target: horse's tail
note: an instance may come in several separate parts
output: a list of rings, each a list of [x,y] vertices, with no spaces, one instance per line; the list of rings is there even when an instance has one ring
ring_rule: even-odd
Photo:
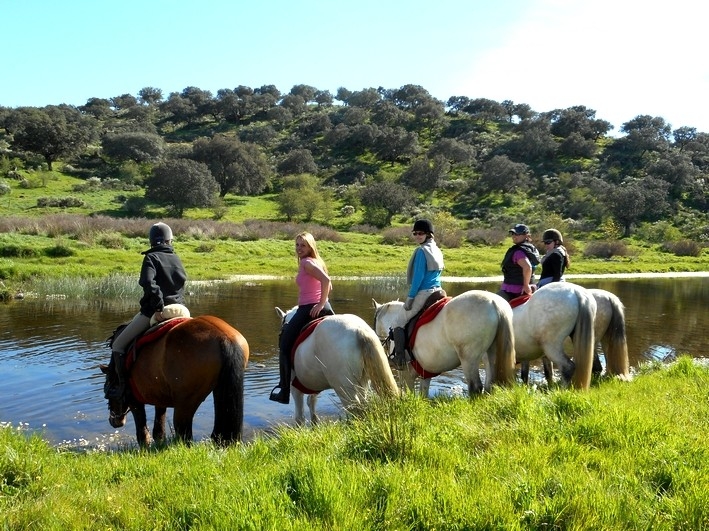
[[[364,372],[365,376],[371,383],[373,389],[378,395],[391,397],[400,395],[398,386],[392,372],[384,349],[375,333],[369,329],[360,329],[357,334],[357,341],[362,357]]]
[[[493,370],[494,378],[494,383],[498,383],[502,385],[509,385],[515,382],[516,359],[513,324],[513,315],[510,306],[505,302],[504,304],[496,302],[496,308],[498,316],[497,326],[497,330],[495,338],[495,366]]]
[[[213,393],[215,418],[213,431],[211,435],[212,439],[219,444],[225,444],[241,440],[243,423],[244,376],[246,362],[248,358],[248,346],[242,338],[225,335],[220,340],[222,366],[218,377],[218,381]]]
[[[585,390],[589,388],[592,374],[593,359],[595,350],[594,325],[596,310],[596,303],[594,298],[586,291],[577,290],[578,311],[577,318],[573,334],[573,359],[575,364],[575,368],[572,380],[574,387]]]
[[[609,293],[607,299],[611,306],[611,318],[608,327],[600,339],[606,359],[607,371],[623,380],[630,380],[628,350],[626,332],[624,307],[619,298],[611,293]]]

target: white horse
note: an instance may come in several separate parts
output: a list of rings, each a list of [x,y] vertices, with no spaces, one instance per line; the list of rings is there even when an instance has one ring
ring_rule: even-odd
[[[596,300],[588,290],[568,282],[555,282],[547,285],[535,292],[527,302],[513,309],[516,357],[518,362],[527,362],[544,356],[559,366],[563,381],[566,385],[570,384],[579,389],[588,389],[591,380],[595,341],[594,328],[597,309]],[[573,360],[569,359],[564,352],[564,341],[570,336],[573,344]]]
[[[484,391],[489,392],[493,383],[508,384],[514,382],[515,354],[515,343],[512,325],[512,311],[509,305],[501,296],[485,291],[471,290],[452,298],[431,321],[424,324],[417,331],[412,350],[417,365],[427,373],[439,374],[461,366],[468,383],[468,393],[471,397]],[[373,300],[375,309],[374,327],[377,334],[382,340],[386,340],[398,314],[403,312],[403,303],[398,301],[380,304]],[[402,373],[406,389],[413,390],[416,377],[421,376],[412,361]],[[430,381],[423,373],[420,389],[422,396],[428,396]],[[479,373],[481,362],[485,364],[486,374],[484,388]]]
[[[600,344],[606,360],[606,373],[627,382],[631,379],[629,365],[624,306],[618,297],[609,291],[594,288],[586,290],[595,298],[597,306],[596,317],[594,323],[594,337]],[[553,383],[553,372],[551,362],[546,358],[542,359],[545,377],[549,384]],[[594,355],[593,373],[599,373],[603,370],[598,356]],[[528,362],[522,362],[522,380],[526,383],[528,379]]]
[[[293,366],[293,382],[295,378],[309,391],[307,400],[312,424],[316,424],[318,420],[316,409],[318,393],[324,390],[333,389],[339,398],[343,407],[347,411],[364,402],[370,383],[372,389],[381,396],[398,396],[399,390],[388,362],[387,356],[379,339],[368,324],[358,316],[351,314],[339,314],[325,317],[306,339],[297,345]],[[301,425],[305,424],[304,405],[304,392],[291,384],[291,393],[294,399],[296,424]],[[296,306],[286,313],[276,306],[276,311],[284,324],[288,322],[298,308]]]

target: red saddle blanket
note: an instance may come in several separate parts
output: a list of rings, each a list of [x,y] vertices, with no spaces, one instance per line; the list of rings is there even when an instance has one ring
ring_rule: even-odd
[[[445,297],[437,301],[427,308],[416,322],[413,330],[409,336],[408,345],[410,351],[413,351],[416,336],[419,328],[424,325],[432,321],[449,301],[450,301],[452,297]],[[437,376],[440,373],[432,373],[424,369],[415,358],[411,361],[411,365],[420,377],[426,379]]]
[[[301,331],[297,338],[291,351],[291,366],[294,367],[295,354],[298,346],[308,338],[318,325],[322,322],[325,317],[320,317],[308,323]],[[291,384],[292,385],[305,394],[316,394],[320,391],[315,391],[308,388],[299,381],[296,374]]]
[[[523,294],[509,301],[510,307],[515,308],[525,303],[530,299],[531,295],[527,294]]]

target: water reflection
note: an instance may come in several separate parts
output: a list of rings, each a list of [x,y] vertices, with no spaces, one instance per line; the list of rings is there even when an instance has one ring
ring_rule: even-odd
[[[131,318],[137,308],[133,301],[53,300],[20,300],[0,307],[0,423],[27,423],[30,429],[40,430],[51,443],[73,446],[100,447],[135,442],[132,418],[124,429],[114,430],[108,425],[106,404],[102,394],[103,378],[98,369],[98,364],[107,362],[110,353],[104,342],[115,326]],[[198,295],[189,296],[188,304],[193,314],[213,314],[225,319],[241,331],[250,344],[251,358],[246,375],[245,436],[278,423],[292,423],[292,405],[282,405],[268,401],[268,394],[277,379],[277,340],[280,323],[274,308],[289,309],[297,300],[297,288],[291,280],[268,280],[201,286]],[[627,330],[632,367],[646,360],[663,360],[686,353],[700,358],[709,355],[703,332],[709,328],[709,315],[702,305],[709,295],[709,282],[704,278],[662,279],[632,280],[594,279],[576,280],[580,285],[605,289],[618,295],[626,306]],[[361,280],[336,280],[332,303],[338,313],[355,313],[371,324],[373,318],[372,299],[385,303],[405,295],[403,278]],[[454,371],[433,379],[432,392],[461,393],[465,385],[459,372]],[[207,438],[212,428],[212,405],[210,397],[200,408],[195,418],[195,437]],[[497,290],[499,282],[446,282],[443,286],[451,296],[471,289]],[[322,394],[320,410],[327,416],[336,417],[339,413],[336,396],[330,391]]]

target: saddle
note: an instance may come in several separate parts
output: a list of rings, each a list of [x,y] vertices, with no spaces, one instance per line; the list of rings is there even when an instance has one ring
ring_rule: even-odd
[[[177,317],[163,321],[152,326],[142,334],[135,338],[129,345],[126,351],[125,360],[126,369],[129,373],[136,360],[141,347],[147,344],[157,340],[178,324],[186,320],[190,319],[190,317]],[[109,346],[112,345],[113,340],[127,325],[121,325],[115,331],[109,340]]]
[[[429,373],[419,365],[413,353],[413,347],[418,328],[431,321],[451,298],[447,296],[446,292],[441,289],[431,294],[425,302],[421,310],[410,319],[403,328],[405,349],[411,360],[411,365],[422,378],[430,378],[436,376],[436,374]],[[394,331],[390,328],[389,335],[389,339],[394,341]]]
[[[406,340],[407,349],[411,350],[413,348],[413,344],[417,328],[426,322],[430,321],[438,312],[432,314],[434,315],[419,325],[419,321],[427,310],[437,302],[443,299],[449,299],[445,291],[441,289],[434,292],[428,297],[421,310],[410,319],[404,327],[406,335],[407,341]],[[445,304],[444,302],[439,309]]]
[[[306,340],[315,329],[328,315],[325,315],[307,323],[300,332],[292,348],[290,355],[291,367],[295,367],[295,354],[299,345]],[[320,391],[315,391],[308,388],[298,380],[297,374],[294,375],[291,385],[305,394],[316,394]]]

